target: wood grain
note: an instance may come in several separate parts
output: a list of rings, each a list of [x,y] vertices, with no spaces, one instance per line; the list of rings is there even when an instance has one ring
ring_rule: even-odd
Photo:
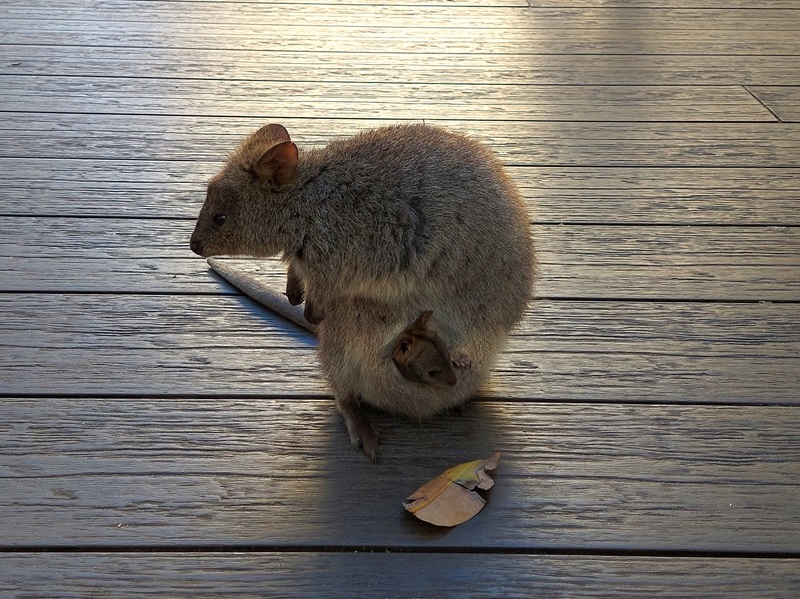
[[[789,122],[796,123],[800,122],[800,86],[783,86],[777,87],[757,86],[748,89],[762,102],[783,122]]]
[[[800,584],[800,446],[800,228],[800,133],[797,107],[800,7],[792,0],[681,0],[657,6],[648,0],[531,0],[405,0],[398,4],[305,0],[243,1],[35,0],[4,7],[0,27],[0,513],[0,595],[18,597],[424,596],[439,597],[792,597]],[[186,244],[208,180],[240,138],[267,122],[284,122],[300,145],[312,146],[383,123],[424,120],[472,134],[495,149],[523,191],[543,262],[538,297],[510,339],[489,384],[462,416],[445,415],[423,425],[375,414],[385,458],[375,467],[351,449],[317,364],[314,338],[255,305],[212,275]],[[404,496],[449,465],[498,450],[504,452],[486,510],[451,532],[434,531],[402,512]],[[238,263],[282,287],[281,265],[246,261]]]
[[[800,221],[796,200],[800,194],[800,169],[715,168],[555,167],[511,167],[506,168],[524,195],[534,223],[684,225],[748,225],[799,226]],[[209,177],[221,167],[220,161],[195,161],[174,165],[155,160],[121,160],[0,158],[0,170],[6,173],[0,192],[0,216],[48,216],[134,218],[146,215],[162,218],[195,218]]]
[[[671,8],[696,8],[700,9],[709,8],[717,9],[724,8],[757,9],[774,8],[797,9],[795,0],[676,0],[669,3]],[[526,0],[526,5],[534,7],[568,7],[572,8],[589,7],[598,7],[624,9],[631,8],[653,8],[653,3],[649,0],[530,0]],[[512,1],[501,5],[513,5]],[[418,0],[410,0],[414,2]]]
[[[613,86],[576,86],[560,87],[507,84],[503,85],[459,86],[443,89],[441,84],[290,82],[128,78],[60,77],[51,76],[45,79],[29,77],[11,78],[4,92],[4,108],[13,111],[46,111],[58,100],[59,110],[69,112],[103,112],[144,113],[177,113],[191,115],[242,116],[258,108],[252,98],[293,98],[291,112],[293,118],[314,118],[320,111],[335,113],[339,119],[356,118],[377,114],[388,120],[448,119],[456,109],[460,120],[498,120],[635,121],[776,121],[773,116],[742,86],[713,86],[694,87],[628,86],[623,90]]]
[[[645,264],[620,264],[613,261],[622,259],[612,246],[596,247],[597,252],[577,263],[569,263],[564,256],[561,262],[542,265],[536,292],[538,297],[553,299],[684,301],[752,302],[761,301],[796,302],[798,297],[797,265],[784,262],[792,257],[787,254],[782,258],[749,254],[742,259],[713,253],[682,256],[670,255],[669,247],[659,244],[663,251],[645,257]],[[0,264],[0,290],[5,292],[175,293],[218,293],[218,284],[207,272],[199,258],[173,258],[153,255],[127,258],[89,259],[77,257],[44,258],[26,257],[15,258],[13,263]],[[618,249],[632,258],[640,256],[628,243]],[[608,263],[602,263],[607,254],[611,256]],[[736,264],[737,259],[751,264]],[[727,258],[732,262],[719,264]],[[707,242],[720,238],[713,236]]]
[[[428,120],[474,137],[488,144],[506,164],[513,166],[590,167],[649,167],[783,169],[800,167],[800,129],[796,123],[766,127],[764,123],[620,123],[530,122],[440,121]],[[266,123],[280,121],[289,129],[297,143],[306,146],[321,146],[334,138],[393,122],[376,119],[363,120],[315,119],[296,120],[280,112],[221,120],[210,116],[143,115],[47,114],[0,113],[0,129],[7,139],[0,152],[0,158],[14,158],[122,160],[160,159],[166,162],[222,161],[241,139]],[[188,165],[172,164],[164,168],[183,169]],[[47,137],[40,133],[43,127],[49,127]]]
[[[0,528],[5,546],[179,546],[404,547],[513,548],[528,551],[550,549],[723,551],[746,545],[751,553],[800,551],[800,519],[786,516],[800,498],[798,478],[800,415],[794,407],[733,407],[522,404],[516,403],[476,404],[465,414],[418,425],[383,417],[375,418],[385,440],[383,461],[375,466],[350,448],[332,401],[153,399],[109,399],[59,400],[6,398],[3,403],[6,414],[0,435],[5,481],[0,494]],[[451,464],[486,454],[495,448],[504,451],[487,507],[477,518],[444,534],[405,514],[400,503],[407,494]]]
[[[310,334],[240,297],[37,294],[3,294],[0,299],[3,364],[0,368],[0,387],[7,393],[164,395],[318,397],[329,393],[321,375]],[[482,396],[498,398],[600,401],[637,401],[754,403],[777,402],[796,404],[800,395],[800,381],[795,374],[800,364],[800,310],[796,304],[680,304],[556,302],[538,301],[514,333]]]
[[[118,47],[119,38],[115,33],[104,39],[96,32],[84,34],[70,33],[49,40],[50,44],[40,51],[43,33],[31,34],[29,43],[4,46],[0,75],[56,76],[65,74],[107,76],[110,71],[120,76],[245,80],[354,82],[353,81],[460,85],[475,84],[611,85],[722,85],[743,84],[778,85],[796,81],[797,51],[789,49],[790,54],[769,54],[766,47],[758,55],[722,54],[723,46],[716,44],[688,61],[686,54],[695,51],[698,42],[687,40],[683,54],[674,54],[673,42],[665,40],[663,48],[650,47],[651,54],[642,54],[623,39],[614,54],[549,54],[556,40],[535,48],[527,40],[514,45],[497,39],[494,44],[505,45],[505,53],[481,54],[484,40],[467,41],[458,33],[453,39],[436,43],[443,53],[432,55],[429,39],[408,40],[404,29],[400,37],[391,40],[391,46],[414,56],[411,62],[400,61],[395,53],[374,53],[374,32],[367,32],[363,39],[354,38],[349,30],[336,39],[338,49],[325,61],[310,61],[307,47],[315,42],[302,34],[294,42],[299,50],[292,52],[285,48],[292,40],[284,40],[280,55],[257,49],[236,49],[235,71],[226,52],[216,48],[217,40],[210,40],[208,48],[196,48],[190,42],[174,50]],[[133,41],[136,45],[160,43],[161,37]],[[742,45],[732,40],[729,52]]]
[[[677,83],[681,56],[691,56],[694,62],[684,71],[693,83],[700,83],[699,74],[704,73],[713,80],[730,82],[734,65],[744,66],[744,82],[763,82],[764,77],[770,79],[789,66],[799,47],[790,30],[680,30],[654,31],[646,27],[615,29],[612,24],[600,29],[577,28],[569,21],[554,23],[552,29],[505,31],[488,52],[480,36],[459,30],[419,28],[388,28],[378,24],[362,29],[324,26],[309,28],[271,29],[272,43],[265,43],[265,34],[235,23],[222,28],[209,24],[202,30],[160,30],[152,24],[110,22],[101,26],[68,21],[59,26],[6,19],[0,28],[7,36],[9,62],[3,66],[8,74],[65,74],[53,68],[63,63],[67,73],[88,74],[75,70],[80,49],[85,51],[90,74],[108,75],[101,68],[99,49],[109,52],[109,66],[116,67],[115,74],[187,77],[194,74],[214,72],[230,78],[262,78],[271,73],[274,80],[292,80],[281,75],[292,73],[308,78],[324,75],[342,80],[367,79],[362,75],[384,73],[387,81],[399,80],[402,73],[434,81],[432,67],[444,68],[447,82],[475,83],[492,81],[491,73],[506,72],[508,81],[520,81],[526,74],[542,72],[555,65],[578,64],[581,57],[596,69],[605,64],[607,71],[595,75],[610,77],[631,70],[641,58],[640,68],[659,64],[672,71],[672,82]],[[348,78],[344,62],[357,56],[365,60]],[[756,57],[774,56],[777,62],[765,65],[762,73],[754,69]],[[397,58],[397,54],[410,54],[429,66],[413,66]],[[39,48],[63,48],[63,56],[48,56]],[[711,69],[713,57],[722,61],[722,71],[714,75]],[[321,63],[309,64],[310,51],[328,59]],[[369,41],[381,36],[390,46],[377,48]],[[481,59],[488,61],[488,73],[477,68]],[[225,53],[235,53],[236,62],[226,61]],[[157,65],[167,65],[167,72],[152,71]],[[585,84],[583,79],[572,78],[559,80]],[[130,64],[135,52],[143,64]],[[181,74],[177,67],[185,61],[188,70]],[[263,68],[268,63],[274,64],[278,72]],[[466,71],[475,72],[474,80],[468,80]],[[514,66],[523,71],[511,77]],[[35,47],[28,54],[23,51],[28,46]]]
[[[543,7],[531,10],[505,6],[397,5],[373,4],[369,6],[330,2],[319,5],[297,3],[289,10],[279,4],[264,2],[192,2],[137,3],[137,11],[125,11],[127,3],[111,4],[98,0],[83,2],[75,0],[59,3],[60,11],[54,14],[36,15],[35,8],[51,6],[47,0],[38,0],[19,8],[9,7],[7,24],[11,27],[18,26],[13,17],[31,25],[58,27],[63,23],[99,29],[117,24],[161,26],[167,31],[197,32],[239,26],[242,34],[254,34],[291,29],[336,26],[351,29],[366,29],[374,27],[441,30],[461,29],[465,35],[476,35],[481,31],[497,29],[507,33],[519,30],[550,30],[560,24],[573,29],[633,29],[650,28],[656,22],[665,30],[729,30],[739,32],[743,30],[791,31],[798,18],[798,12],[790,8],[767,8],[756,10],[729,7],[672,9],[658,6],[645,8],[629,7],[622,11],[607,7],[583,6],[579,8]],[[165,20],[172,24],[172,28],[163,27]]]
[[[786,599],[800,584],[797,560],[738,558],[691,558],[605,557],[476,554],[376,553],[264,552],[253,554],[235,552],[84,554],[0,554],[0,566],[7,575],[0,583],[0,592],[47,595],[55,587],[67,594],[102,594],[106,596],[153,595],[196,598],[284,596],[289,589],[293,597],[373,596],[378,597],[460,597],[491,598],[568,597],[683,599],[688,596],[704,599]],[[401,584],[396,583],[397,572],[413,572],[413,576],[405,576]]]
[[[539,297],[568,298],[678,299],[795,301],[800,295],[800,228],[791,227],[655,227],[538,225],[533,227],[540,264]],[[206,293],[218,290],[216,279],[207,276],[205,264],[188,249],[188,240],[195,223],[191,220],[2,217],[0,229],[0,251],[15,259],[0,267],[0,290],[10,291]],[[275,261],[265,263],[266,273],[283,271]]]

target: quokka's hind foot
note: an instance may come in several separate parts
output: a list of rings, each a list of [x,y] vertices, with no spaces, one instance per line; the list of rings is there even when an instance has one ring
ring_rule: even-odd
[[[337,398],[337,406],[345,422],[352,446],[357,450],[362,451],[374,463],[378,462],[380,437],[369,421],[356,396],[350,395],[344,398]]]

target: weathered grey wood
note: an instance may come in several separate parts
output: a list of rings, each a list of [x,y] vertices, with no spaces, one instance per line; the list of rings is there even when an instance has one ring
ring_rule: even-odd
[[[753,9],[778,8],[794,9],[798,8],[795,0],[676,0],[669,3],[670,8],[696,8],[700,9],[713,8],[730,8]],[[534,7],[570,7],[574,8],[583,7],[602,7],[624,9],[635,7],[642,8],[653,8],[652,0],[526,0],[526,5]]]
[[[740,168],[800,168],[800,124],[788,124],[767,127],[762,123],[620,123],[530,122],[442,121],[428,120],[475,137],[487,143],[507,164],[517,166]],[[0,158],[84,158],[126,160],[161,158],[166,161],[222,161],[243,137],[267,122],[281,121],[300,145],[311,146],[325,144],[332,139],[391,122],[378,119],[371,120],[301,119],[285,118],[282,112],[237,118],[227,118],[163,115],[32,114],[0,113],[0,130],[5,138]],[[186,165],[174,164],[164,168],[183,169]],[[41,134],[44,127],[48,127],[46,136]]]
[[[758,257],[749,264],[704,264],[701,260],[718,258],[712,253],[694,257],[696,261],[677,259],[674,264],[654,264],[648,265],[601,263],[607,253],[617,259],[613,246],[596,246],[601,252],[594,255],[596,264],[578,264],[562,263],[542,265],[537,291],[539,297],[558,299],[688,301],[798,301],[797,265],[759,264]],[[0,290],[7,292],[182,293],[214,293],[217,289],[217,283],[209,278],[196,258],[185,259],[150,256],[121,259],[89,260],[75,257],[53,258],[16,258],[13,264],[0,264]],[[668,259],[666,251],[659,258]]]
[[[650,28],[656,22],[665,30],[747,30],[790,31],[800,17],[796,9],[766,8],[758,11],[729,7],[695,9],[691,8],[672,9],[660,7],[615,9],[603,7],[566,8],[562,6],[529,10],[518,7],[473,6],[421,6],[372,4],[368,6],[329,2],[320,5],[296,4],[289,10],[279,4],[244,2],[234,3],[235,10],[226,2],[197,2],[189,4],[177,2],[149,3],[133,3],[137,10],[131,11],[132,2],[65,2],[59,5],[60,11],[43,19],[32,13],[37,6],[50,7],[48,0],[40,0],[15,10],[12,6],[8,12],[9,17],[18,17],[21,23],[58,26],[62,23],[81,24],[100,30],[118,23],[162,25],[166,19],[174,26],[166,32],[178,30],[187,32],[205,28],[225,28],[239,26],[243,35],[282,29],[338,26],[350,29],[392,28],[463,29],[465,34],[477,35],[481,31],[499,29],[506,33],[518,30],[549,30],[559,25],[577,29],[631,29]],[[19,23],[9,18],[6,22],[11,26]]]
[[[743,87],[627,86],[623,90],[614,86],[591,86],[473,85],[444,88],[440,85],[375,83],[313,83],[238,81],[211,81],[129,78],[73,77],[12,77],[5,83],[4,109],[15,111],[50,111],[58,98],[58,111],[77,112],[106,112],[139,113],[176,113],[192,115],[243,116],[262,109],[262,102],[254,102],[254,98],[293,98],[291,112],[293,118],[314,118],[322,111],[336,114],[339,119],[380,114],[382,119],[449,119],[456,110],[460,120],[680,121],[775,121],[774,116]]]
[[[270,29],[271,43],[265,43],[266,30],[252,32],[246,25],[232,24],[221,27],[214,25],[155,33],[153,24],[110,22],[101,26],[73,21],[57,26],[6,20],[0,26],[7,40],[9,61],[0,72],[11,74],[29,74],[28,69],[39,68],[51,74],[64,74],[52,68],[61,63],[74,64],[79,50],[86,49],[90,71],[100,68],[96,47],[109,50],[109,66],[119,67],[117,73],[140,74],[159,64],[168,65],[168,74],[183,77],[203,68],[202,57],[210,63],[207,67],[228,77],[241,78],[254,73],[263,79],[265,63],[275,63],[278,79],[292,79],[286,74],[318,74],[348,81],[346,68],[337,63],[364,56],[364,65],[355,65],[351,75],[377,74],[380,65],[392,64],[386,80],[399,80],[402,73],[435,82],[433,65],[445,68],[446,81],[470,82],[463,71],[471,67],[475,70],[480,59],[489,60],[488,71],[475,73],[476,81],[492,82],[488,75],[498,70],[517,83],[525,73],[542,73],[555,64],[580,64],[578,56],[602,71],[594,75],[610,77],[625,71],[637,72],[630,60],[644,58],[643,66],[662,64],[672,71],[672,83],[678,83],[679,56],[693,56],[692,65],[686,65],[692,84],[701,82],[700,73],[713,80],[730,82],[735,64],[744,67],[745,81],[763,82],[791,66],[790,58],[799,52],[792,31],[751,30],[678,30],[656,31],[644,27],[613,30],[613,26],[588,31],[567,21],[553,24],[552,29],[504,31],[489,54],[480,36],[467,34],[463,29],[389,28],[378,25],[362,29],[323,26],[310,29],[314,36],[306,34],[307,28]],[[29,46],[64,47],[65,55],[45,60],[40,50],[25,54],[22,49]],[[224,68],[221,63],[224,52],[241,52],[241,69]],[[429,68],[391,60],[396,53],[411,54],[424,59]],[[311,65],[301,59],[311,51],[329,56],[328,64]],[[763,73],[757,72],[753,58],[775,55],[778,64],[765,64]],[[131,55],[135,47],[144,64],[135,66],[123,60]],[[722,60],[723,73],[712,74],[710,57]],[[378,36],[391,45],[392,52],[369,44]],[[565,75],[558,82],[587,83],[582,79]],[[178,61],[187,63],[187,73],[179,74]],[[523,71],[513,78],[512,67],[519,67]],[[276,44],[284,50],[275,52]],[[665,59],[653,61],[659,55]]]
[[[399,83],[445,83],[456,85],[488,83],[566,85],[722,85],[739,84],[782,85],[797,82],[797,57],[793,54],[768,55],[766,47],[759,56],[707,53],[694,56],[688,62],[686,54],[671,55],[670,41],[664,41],[665,48],[651,48],[652,55],[631,54],[631,48],[620,47],[611,49],[629,51],[615,54],[549,54],[550,45],[537,48],[538,54],[531,54],[531,44],[523,39],[516,47],[505,46],[506,54],[480,55],[485,43],[483,39],[468,43],[458,32],[452,40],[438,42],[438,47],[449,54],[431,54],[430,40],[408,41],[406,29],[401,37],[391,40],[391,47],[413,55],[414,61],[400,62],[395,54],[373,53],[375,34],[369,31],[363,39],[355,38],[349,30],[336,40],[338,50],[326,61],[309,61],[308,47],[316,42],[301,33],[294,41],[298,51],[289,51],[286,47],[292,40],[283,40],[279,55],[256,49],[236,49],[237,67],[235,73],[231,71],[227,54],[214,47],[218,42],[212,39],[208,48],[189,47],[174,49],[158,48],[162,36],[135,41],[157,49],[114,47],[120,38],[111,34],[102,46],[95,48],[90,45],[62,46],[57,43],[99,44],[97,33],[65,34],[63,39],[49,39],[52,45],[42,51],[35,45],[4,46],[3,55],[9,57],[0,63],[0,75],[61,75],[67,73],[104,76],[110,71],[130,76],[223,79],[235,78],[347,82],[376,80]],[[31,43],[41,44],[43,33],[31,34]],[[733,41],[729,45],[742,48],[743,43]],[[493,44],[503,46],[503,40],[495,40]],[[370,53],[360,53],[365,45]],[[721,51],[719,44],[710,49]]]
[[[600,7],[617,8],[653,8],[652,0],[481,0],[480,6],[551,8],[561,8],[565,7],[574,8]],[[753,9],[778,8],[797,9],[796,0],[675,0],[668,5],[673,8],[730,8]],[[450,7],[462,5],[466,7],[476,6],[474,0],[404,0],[397,5],[438,5]],[[256,0],[273,4],[323,4],[318,0]],[[342,4],[361,5],[369,5],[374,4],[374,0],[347,0]],[[175,1],[180,2],[184,0],[163,0],[169,2]]]
[[[511,167],[507,168],[528,203],[534,222],[584,224],[737,225],[800,225],[797,199],[800,195],[800,169],[625,168]],[[203,198],[208,177],[221,167],[220,161],[194,161],[175,165],[153,160],[89,160],[20,158],[0,159],[0,171],[6,173],[0,192],[0,214],[22,216],[140,217],[144,215],[166,218],[195,218],[198,211],[197,201]]]
[[[794,301],[800,299],[800,227],[669,227],[536,225],[533,229],[540,263],[540,280],[536,290],[540,297]],[[214,292],[219,284],[207,274],[205,264],[188,249],[188,241],[195,222],[191,220],[2,217],[0,223],[0,252],[15,259],[0,265],[0,291],[135,292]],[[283,270],[274,262],[266,262],[267,273]],[[199,212],[201,196],[193,202]]]
[[[385,438],[383,463],[373,465],[349,447],[332,401],[291,402],[286,400],[110,399],[59,400],[5,398],[0,438],[4,484],[0,491],[0,526],[4,546],[194,546],[247,545],[319,547],[379,547],[569,549],[656,551],[728,551],[745,546],[749,552],[799,552],[800,520],[792,515],[800,497],[798,481],[800,414],[794,407],[739,407],[579,405],[501,403],[472,405],[467,414],[418,425],[381,416],[375,419]],[[444,534],[405,514],[400,503],[407,494],[448,466],[496,450],[504,451],[487,507],[477,518]]]
[[[756,227],[593,225],[534,225],[532,229],[542,265],[566,266],[571,264],[596,267],[611,266],[629,266],[640,269],[649,266],[717,266],[800,267],[800,229],[790,226]],[[174,219],[147,218],[135,218],[3,217],[0,221],[0,249],[4,255],[23,258],[147,259],[192,258],[202,270],[204,263],[188,248],[188,240],[196,222],[192,218]],[[204,198],[193,197],[192,202],[198,213]]]
[[[766,303],[752,305],[730,304],[629,302],[572,302],[539,300],[532,304],[526,316],[513,333],[507,351],[511,353],[573,352],[578,353],[679,354],[710,357],[800,359],[800,306]],[[224,296],[108,296],[14,294],[0,296],[3,305],[11,315],[4,324],[8,347],[32,347],[32,340],[43,340],[50,349],[87,348],[95,344],[98,351],[116,347],[121,343],[142,348],[158,349],[168,344],[175,348],[249,347],[269,350],[314,346],[313,336],[244,298]],[[80,321],[64,319],[62,313],[71,311],[82,316]],[[115,321],[126,325],[112,335]],[[90,319],[92,304],[102,308]],[[231,287],[218,278],[220,287]],[[32,319],[41,325],[34,329]],[[31,337],[23,343],[22,334]]]
[[[566,263],[543,265],[536,291],[539,297],[555,299],[613,299],[667,301],[798,301],[797,266],[774,264],[751,265],[687,263],[677,260],[675,264],[654,264],[645,266],[632,264],[570,264]],[[93,260],[75,257],[53,258],[15,257],[13,264],[0,264],[0,290],[5,292],[158,293],[217,293],[218,285],[205,271],[197,258],[162,258],[152,256]],[[613,254],[615,247],[596,247],[600,250]],[[604,254],[599,252],[595,257],[598,262],[602,261]],[[715,258],[713,253],[698,258]]]
[[[57,587],[65,597],[92,594],[117,597],[152,596],[195,599],[224,597],[261,598],[267,596],[318,597],[456,597],[493,598],[567,597],[684,599],[689,596],[701,599],[786,599],[800,586],[800,564],[791,559],[605,557],[473,554],[383,553],[259,552],[254,554],[225,552],[177,553],[136,553],[112,554],[0,554],[0,568],[6,575],[0,582],[0,592],[45,596]],[[399,583],[398,573],[405,573]]]
[[[800,86],[786,86],[774,87],[758,86],[747,88],[762,102],[783,122],[800,122]]]
[[[403,596],[792,597],[800,583],[800,445],[800,237],[800,140],[797,111],[800,5],[790,0],[679,0],[658,6],[645,0],[519,0],[411,0],[375,6],[367,1],[144,2],[124,0],[36,1],[4,7],[0,27],[0,456],[0,547],[23,552],[0,553],[0,596]],[[543,261],[539,299],[511,338],[490,384],[463,416],[445,416],[423,426],[376,415],[384,441],[384,462],[374,467],[351,449],[316,363],[313,338],[254,305],[211,275],[185,245],[208,179],[240,137],[268,121],[283,121],[302,145],[315,144],[385,122],[432,118],[485,140],[499,152],[529,202]],[[505,452],[485,512],[453,532],[434,531],[404,514],[399,501],[442,468],[499,449]],[[282,286],[282,268],[273,261],[261,269],[264,278]],[[702,302],[698,300],[772,300],[788,303]],[[89,553],[41,553],[52,546]]]
[[[321,377],[311,335],[240,297],[0,294],[0,310],[5,316],[0,325],[0,389],[7,393],[247,395],[281,397],[317,397],[330,393]],[[797,403],[800,399],[800,309],[797,304],[682,304],[558,302],[538,301],[515,332],[482,396],[524,399],[753,403],[772,402]]]
[[[488,49],[478,37],[457,29],[389,28],[378,26],[362,29],[343,27],[287,28],[271,30],[275,44],[269,44],[248,32],[246,26],[205,24],[202,30],[188,28],[155,34],[152,24],[113,22],[92,30],[89,23],[73,21],[57,27],[45,22],[41,38],[33,38],[33,23],[13,21],[4,27],[9,37],[3,51],[8,61],[0,72],[10,74],[97,74],[108,77],[109,70],[101,70],[103,52],[108,52],[108,67],[117,67],[116,74],[186,77],[199,74],[209,75],[209,69],[228,78],[265,78],[268,63],[293,72],[343,74],[337,67],[357,56],[365,61],[359,68],[391,65],[390,81],[397,76],[395,68],[413,74],[410,63],[396,60],[398,54],[411,54],[431,66],[443,68],[445,73],[472,70],[474,79],[462,78],[461,83],[490,82],[489,74],[502,67],[508,70],[515,66],[527,73],[533,65],[543,69],[550,63],[545,58],[561,56],[584,57],[597,66],[614,57],[673,57],[662,64],[677,68],[680,56],[698,59],[698,66],[708,65],[707,57],[727,58],[723,65],[754,64],[742,58],[764,56],[789,57],[797,55],[800,45],[790,31],[690,29],[655,30],[645,27],[619,29],[610,24],[603,29],[591,30],[576,27],[568,21],[555,24],[551,29],[507,31]],[[370,46],[370,36],[380,36],[393,44],[390,48]],[[311,65],[307,59],[310,51],[327,59],[324,65]],[[225,56],[236,50],[236,68],[224,67]],[[84,52],[89,72],[76,69]],[[488,73],[477,68],[481,61],[487,61]],[[142,64],[131,64],[132,56],[137,56]],[[607,76],[618,69],[607,69],[614,62],[606,64]],[[166,65],[167,71],[152,70],[159,65]],[[695,65],[688,65],[688,74],[695,72]],[[187,71],[181,72],[178,65],[185,63]],[[417,73],[432,73],[428,68]],[[520,76],[509,80],[520,82]],[[53,52],[57,46],[63,53]]]
[[[721,169],[686,168],[604,168],[510,167],[509,171],[528,201],[534,220],[540,222],[661,224],[800,225],[797,202],[800,197],[800,169],[757,169],[743,168]]]
[[[468,0],[403,0],[391,6],[414,12],[421,8],[431,11],[457,10],[463,14],[477,8],[477,14],[500,14],[519,15],[519,8],[534,8],[533,14],[553,15],[566,8],[573,14],[615,14],[608,9],[626,13],[629,18],[637,18],[648,13],[641,9],[657,10],[662,21],[665,15],[679,15],[688,10],[691,17],[699,17],[708,12],[714,17],[730,15],[745,15],[756,8],[768,15],[775,14],[774,9],[799,9],[793,0],[677,0],[668,5],[655,5],[648,0],[483,0],[479,3]],[[241,11],[278,11],[282,6],[308,5],[316,8],[320,13],[341,10],[351,13],[373,9],[377,4],[372,0],[345,0],[341,2],[312,0],[197,0],[206,5],[209,14],[222,11],[226,17],[251,16]],[[83,11],[85,18],[91,19],[92,14],[116,13],[138,3],[122,0],[114,2],[96,0],[90,3],[72,0],[60,5],[66,10],[47,16],[52,21],[76,16],[74,11]],[[9,12],[30,19],[41,19],[41,12],[20,10]],[[30,5],[33,9],[50,7],[47,2],[38,0]],[[175,13],[180,8],[169,8],[170,15],[174,20],[181,17]],[[181,4],[184,0],[162,0],[161,4]],[[593,9],[578,13],[577,9]]]

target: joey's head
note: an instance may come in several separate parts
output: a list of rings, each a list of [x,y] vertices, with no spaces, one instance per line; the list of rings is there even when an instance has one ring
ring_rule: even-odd
[[[451,360],[449,352],[429,324],[432,313],[427,310],[397,337],[392,352],[392,358],[400,373],[408,380],[422,384],[443,387],[452,387],[458,382]]]
[[[284,127],[274,124],[263,127],[242,142],[240,146],[229,158],[225,166],[208,184],[206,199],[198,218],[190,243],[191,251],[205,257],[220,255],[246,255],[256,257],[269,257],[286,250],[300,234],[297,230],[299,210],[291,204],[297,201],[296,194],[291,193],[298,172],[298,150]]]

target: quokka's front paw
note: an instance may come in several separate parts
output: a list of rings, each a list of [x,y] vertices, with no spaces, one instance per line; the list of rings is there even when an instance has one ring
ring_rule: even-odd
[[[304,317],[310,324],[317,325],[322,322],[324,315],[321,309],[316,306],[313,302],[306,300],[304,311]]]
[[[298,268],[294,263],[290,263],[287,273],[286,295],[290,304],[294,306],[298,305],[303,302],[305,291],[305,287],[303,279],[298,273]]]
[[[303,288],[291,288],[287,285],[286,294],[288,300],[291,305],[296,306],[302,303],[304,298],[304,292]]]

